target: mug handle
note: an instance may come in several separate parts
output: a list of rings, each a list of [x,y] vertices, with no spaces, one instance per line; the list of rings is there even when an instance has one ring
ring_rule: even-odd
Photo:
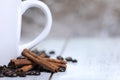
[[[19,53],[25,48],[31,48],[35,46],[36,45],[46,37],[50,31],[52,23],[52,16],[50,11],[47,5],[44,3],[40,1],[30,0],[26,1],[23,1],[22,4],[22,9],[21,13],[22,11],[21,16],[28,8],[35,7],[40,8],[40,10],[42,10],[46,17],[46,24],[42,32],[34,39],[32,41],[22,45],[20,45],[19,50],[21,50],[17,53]]]

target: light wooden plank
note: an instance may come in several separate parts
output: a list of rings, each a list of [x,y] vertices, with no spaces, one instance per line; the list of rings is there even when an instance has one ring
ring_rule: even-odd
[[[118,80],[120,79],[119,74],[120,76],[120,39],[71,39],[67,46],[66,50],[64,52],[63,56],[65,57],[72,56],[70,57],[78,59],[78,63],[74,64],[75,63],[68,63],[67,71],[64,73],[60,73],[56,74],[53,76],[53,80],[85,80]]]

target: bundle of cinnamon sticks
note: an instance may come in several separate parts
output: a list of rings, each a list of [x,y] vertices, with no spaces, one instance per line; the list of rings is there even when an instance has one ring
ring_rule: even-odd
[[[64,72],[66,69],[67,66],[66,63],[67,65],[66,61],[55,59],[49,58],[45,56],[47,55],[43,54],[37,55],[35,53],[28,49],[24,49],[22,53],[23,57],[24,56],[26,57],[22,59],[12,59],[9,64],[9,66],[16,67],[18,67],[17,71],[20,72],[18,71],[26,72],[34,68],[35,68],[36,65],[38,65],[38,66],[51,72]]]

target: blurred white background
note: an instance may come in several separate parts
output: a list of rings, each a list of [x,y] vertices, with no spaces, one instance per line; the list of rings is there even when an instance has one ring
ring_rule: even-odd
[[[106,38],[110,38],[119,37],[120,35],[120,0],[40,0],[42,1],[46,4],[47,4],[51,11],[53,18],[53,23],[51,31],[49,35],[48,36],[49,38],[58,37],[64,38],[71,37],[75,38],[76,37],[89,37]],[[45,23],[45,19],[44,15],[39,9],[35,8],[29,8],[31,9],[27,10],[23,16],[22,29],[22,35],[24,38],[29,37],[34,37],[38,35],[41,30],[42,30]]]

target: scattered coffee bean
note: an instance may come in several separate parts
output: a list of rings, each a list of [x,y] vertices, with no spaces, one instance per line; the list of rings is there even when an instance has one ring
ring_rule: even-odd
[[[39,50],[39,54],[45,53],[46,55],[46,51],[45,50],[41,50],[40,52]]]
[[[24,56],[21,56],[17,57],[17,59],[25,59],[25,57]]]
[[[46,55],[46,58],[50,58],[50,56],[48,55]]]
[[[65,59],[61,56],[57,56],[57,59],[59,60],[63,60]]]
[[[40,75],[40,71],[36,71],[35,75]]]
[[[9,71],[9,69],[5,66],[4,65],[2,70],[1,70],[3,73]]]
[[[17,77],[17,74],[13,71],[8,71],[4,73],[5,76],[10,77]]]
[[[10,62],[8,64],[8,68],[11,69],[17,69],[18,67],[19,66],[14,66],[14,63]]]
[[[66,70],[66,68],[64,67],[60,67],[59,70],[61,72],[65,72]]]
[[[27,71],[26,74],[27,75],[31,75],[31,71]]]
[[[72,60],[73,63],[77,63],[78,61],[75,59]]]
[[[3,64],[3,68],[6,68],[8,66],[4,65]]]
[[[38,71],[32,71],[32,75],[40,75],[40,72]]]
[[[66,57],[65,60],[69,62],[70,61],[72,61],[72,58],[70,57]]]
[[[36,64],[37,65],[33,65],[35,66],[29,71],[18,71],[20,67],[21,68],[23,66],[19,66],[19,68],[16,64],[13,68],[12,63],[10,64],[9,62],[7,66],[6,65],[0,66],[0,77],[18,77],[16,76],[21,77],[26,77],[28,75],[36,75],[36,76],[41,74],[41,72],[47,72],[51,73],[52,71],[41,66]],[[46,58],[50,58],[50,56],[45,52],[47,51],[43,50],[40,51],[36,49],[32,51],[38,55],[41,55],[41,57],[43,56],[43,59],[45,57]],[[59,67],[59,71],[57,72],[65,72],[66,68],[67,67]],[[23,56],[20,56],[15,59],[27,59],[27,58]],[[60,56],[55,57],[59,60],[63,60],[65,59],[61,56]],[[55,54],[55,51],[50,51],[49,54]],[[76,62],[74,59],[73,62]],[[44,55],[41,54],[46,54]]]
[[[13,73],[12,76],[13,77],[17,77],[17,73]]]
[[[30,71],[30,74],[28,75],[34,75],[35,73],[35,71]]]
[[[34,71],[31,71],[32,75],[36,75],[36,71],[32,70]]]
[[[0,72],[0,77],[4,77],[5,76],[1,73]]]
[[[8,71],[4,72],[4,75],[8,77],[12,77],[12,71]]]
[[[31,52],[33,52],[37,54],[38,55],[42,54],[43,53],[47,54],[46,53],[46,52],[47,51],[43,50],[40,51],[36,49]]]
[[[36,49],[35,49],[31,51],[35,53],[37,54],[41,53]]]
[[[3,68],[3,66],[0,66],[0,70],[4,69]]]
[[[55,51],[50,51],[49,54],[55,54]]]
[[[34,71],[30,71],[26,72],[26,75],[40,75],[40,71],[38,71],[32,70]]]
[[[20,72],[16,74],[20,77],[26,77],[26,73],[22,72]]]

